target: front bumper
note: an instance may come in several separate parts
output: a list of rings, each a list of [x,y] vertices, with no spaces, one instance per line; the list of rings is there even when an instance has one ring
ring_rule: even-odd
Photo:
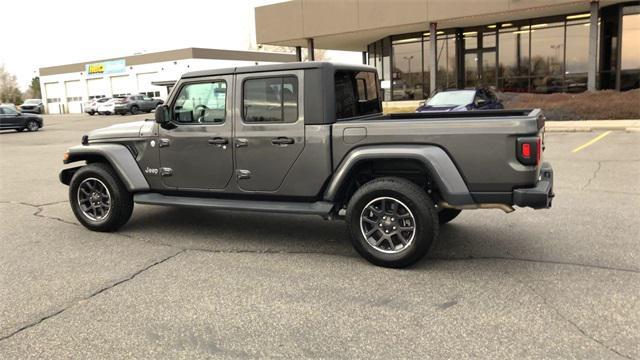
[[[24,113],[27,113],[40,114],[41,112],[40,108],[21,108],[20,111]]]
[[[527,188],[515,189],[513,192],[513,201],[514,205],[522,207],[530,207],[534,209],[544,209],[552,207],[552,200],[555,195],[553,191],[553,170],[550,164],[545,162],[541,166],[539,179],[535,187],[531,188]]]

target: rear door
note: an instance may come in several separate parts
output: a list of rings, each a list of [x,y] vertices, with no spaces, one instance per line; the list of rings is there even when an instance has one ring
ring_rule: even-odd
[[[236,175],[238,186],[241,190],[272,192],[278,189],[305,146],[305,136],[303,100],[303,70],[270,73],[258,75],[254,74],[238,74],[236,80],[236,98],[238,102],[234,136]]]
[[[176,97],[169,103],[171,122],[160,127],[158,143],[161,167],[159,171],[164,187],[180,190],[220,190],[226,187],[233,173],[233,164],[231,140],[232,130],[232,76],[223,76],[200,80],[196,82],[181,84]]]

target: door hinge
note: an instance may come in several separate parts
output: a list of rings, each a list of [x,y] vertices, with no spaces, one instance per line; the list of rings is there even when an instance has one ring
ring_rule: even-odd
[[[166,147],[170,145],[170,140],[166,138],[160,138],[159,141],[159,147]]]
[[[251,178],[251,172],[248,170],[237,170],[237,178],[240,179],[247,179]]]
[[[160,175],[163,176],[171,176],[173,172],[174,171],[170,168],[166,167],[162,167],[161,169],[160,167]]]

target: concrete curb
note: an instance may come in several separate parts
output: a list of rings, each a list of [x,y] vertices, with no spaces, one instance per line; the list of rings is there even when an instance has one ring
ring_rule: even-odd
[[[586,121],[547,121],[545,124],[545,130],[548,132],[580,132],[603,131],[615,131],[640,132],[640,120],[590,120]]]

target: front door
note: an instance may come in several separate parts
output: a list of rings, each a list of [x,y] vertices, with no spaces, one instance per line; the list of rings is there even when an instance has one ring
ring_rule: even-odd
[[[177,96],[169,102],[170,123],[160,127],[158,141],[161,167],[159,173],[165,186],[172,189],[183,190],[220,190],[226,187],[233,174],[233,165],[231,139],[232,131],[232,76],[223,76],[180,85]]]
[[[288,71],[284,72],[275,72],[261,76],[250,74],[236,76],[236,98],[239,102],[234,141],[236,161],[236,176],[239,189],[246,191],[255,191],[272,192],[277,190],[283,182],[288,172],[304,148],[305,134],[303,104],[303,71]]]
[[[5,128],[14,128],[19,126],[23,122],[21,118],[19,117],[19,113],[11,108],[7,107],[2,107],[0,110],[0,127]]]

